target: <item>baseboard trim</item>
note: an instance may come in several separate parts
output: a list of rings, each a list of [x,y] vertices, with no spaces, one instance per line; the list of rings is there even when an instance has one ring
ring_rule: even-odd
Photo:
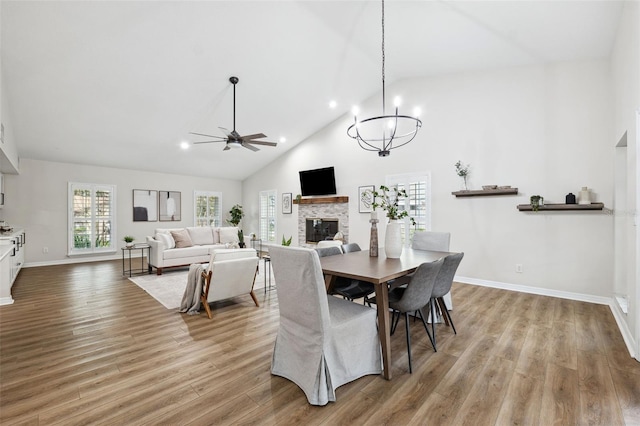
[[[614,296],[608,297],[596,296],[579,293],[568,292],[536,287],[526,286],[467,277],[455,276],[454,281],[462,283],[526,293],[567,299],[605,305],[609,306],[631,357],[637,359],[635,351],[635,341],[621,312],[617,305]]]
[[[53,261],[37,262],[30,262],[23,265],[24,268],[33,267],[50,266],[67,264],[71,264],[93,262],[105,261],[112,260],[122,260],[122,256],[117,254],[105,256],[95,257],[84,257],[80,258],[76,257],[58,260]]]
[[[14,299],[11,297],[4,297],[0,298],[0,306],[5,305],[9,305],[14,303]]]

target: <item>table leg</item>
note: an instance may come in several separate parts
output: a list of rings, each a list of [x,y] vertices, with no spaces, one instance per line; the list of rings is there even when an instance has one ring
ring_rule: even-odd
[[[376,284],[376,297],[378,316],[378,326],[379,336],[382,348],[383,365],[384,369],[383,374],[385,379],[389,380],[392,378],[391,369],[391,354],[390,331],[390,323],[388,303],[388,289],[386,283]]]

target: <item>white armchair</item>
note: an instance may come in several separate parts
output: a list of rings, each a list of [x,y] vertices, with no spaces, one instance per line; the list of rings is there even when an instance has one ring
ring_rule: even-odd
[[[255,250],[250,248],[244,249],[219,249],[212,252],[209,265],[202,265],[207,268],[202,271],[203,285],[200,300],[206,310],[208,318],[212,318],[209,303],[247,294],[251,296],[255,305],[259,307],[258,301],[253,291],[253,287],[257,270],[259,259]]]

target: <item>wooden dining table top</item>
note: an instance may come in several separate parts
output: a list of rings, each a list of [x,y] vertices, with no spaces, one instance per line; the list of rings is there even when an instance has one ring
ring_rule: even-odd
[[[379,250],[379,255],[375,257],[369,256],[369,250],[351,252],[338,256],[326,256],[320,258],[321,267],[325,274],[350,278],[379,284],[384,283],[412,272],[422,263],[435,261],[453,253],[447,252],[419,250],[404,248],[400,258],[394,259],[387,258],[383,249]]]

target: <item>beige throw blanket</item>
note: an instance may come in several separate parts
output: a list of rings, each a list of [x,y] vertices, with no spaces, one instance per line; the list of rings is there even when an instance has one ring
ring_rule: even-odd
[[[186,312],[189,315],[198,315],[200,308],[200,296],[202,292],[203,281],[201,272],[204,270],[206,265],[198,264],[191,264],[188,272],[187,283],[182,299],[179,310],[179,312],[184,313]]]

